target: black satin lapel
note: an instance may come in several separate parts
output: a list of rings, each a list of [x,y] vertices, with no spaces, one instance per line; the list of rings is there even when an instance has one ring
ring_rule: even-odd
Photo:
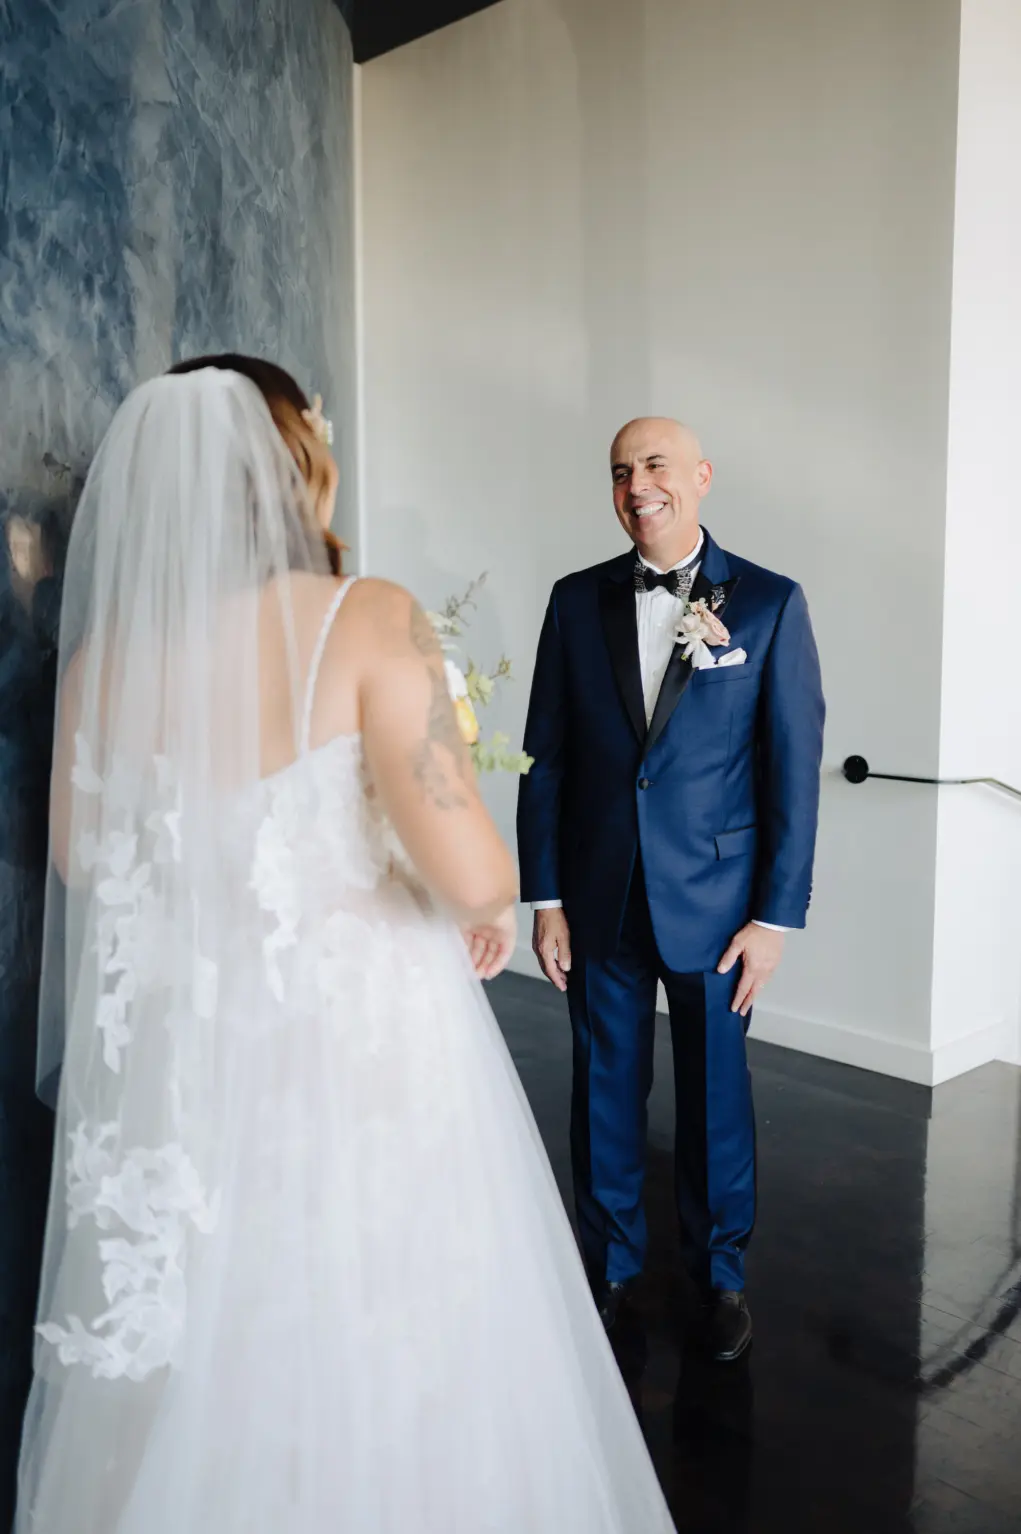
[[[675,645],[659,694],[645,744],[646,752],[650,751],[665,731],[681,698],[691,679],[694,669],[690,662],[683,659],[681,645]],[[737,585],[737,577],[724,582],[714,583],[706,577],[703,566],[697,574],[690,597],[692,603],[704,598],[708,600],[716,615],[722,617]]]
[[[631,581],[606,580],[600,588],[600,610],[609,653],[620,694],[639,741],[644,741],[646,734],[645,706],[639,654],[635,594]]]

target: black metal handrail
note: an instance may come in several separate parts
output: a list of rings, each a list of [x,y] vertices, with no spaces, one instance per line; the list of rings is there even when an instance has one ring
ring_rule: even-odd
[[[979,785],[991,787],[1021,801],[1021,790],[993,777],[947,778],[935,778],[876,772],[872,771],[866,759],[859,755],[851,755],[844,761],[842,769],[844,777],[851,783],[859,784],[870,778],[882,780],[937,786],[958,786]]]

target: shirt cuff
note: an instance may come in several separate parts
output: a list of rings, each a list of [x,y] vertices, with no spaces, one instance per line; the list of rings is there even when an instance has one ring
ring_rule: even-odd
[[[775,931],[783,933],[792,930],[791,928],[754,919],[752,924],[768,930]]]

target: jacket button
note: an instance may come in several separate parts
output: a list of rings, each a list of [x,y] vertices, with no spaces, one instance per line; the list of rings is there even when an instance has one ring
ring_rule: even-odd
[[[640,790],[647,790],[650,786],[650,780],[644,777],[639,780],[638,786]]]

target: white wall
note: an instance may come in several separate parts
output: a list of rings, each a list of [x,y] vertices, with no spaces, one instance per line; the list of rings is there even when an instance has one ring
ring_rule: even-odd
[[[927,790],[872,783],[853,789],[838,776],[839,763],[857,750],[880,769],[933,775],[939,762],[959,0],[632,0],[505,0],[488,11],[367,66],[362,72],[366,567],[408,582],[430,603],[488,567],[492,586],[477,620],[478,653],[511,652],[522,680],[499,706],[499,722],[520,736],[535,640],[552,580],[618,551],[605,456],[616,426],[646,410],[683,415],[700,430],[718,473],[706,520],[722,543],[804,582],[818,631],[830,711],[815,904],[808,933],[795,939],[756,1029],[762,1035],[923,1081],[929,1077],[937,801]],[[494,783],[491,798],[506,833],[512,834],[513,784]]]
[[[954,262],[940,768],[942,776],[994,776],[1021,787],[1021,681],[1016,640],[1018,577],[1021,570],[1021,501],[1016,448],[1021,417],[1021,9],[1016,0],[963,0],[962,15]],[[933,1009],[933,1045],[938,1081],[992,1057],[1021,1060],[1021,804],[980,788],[940,790]]]

